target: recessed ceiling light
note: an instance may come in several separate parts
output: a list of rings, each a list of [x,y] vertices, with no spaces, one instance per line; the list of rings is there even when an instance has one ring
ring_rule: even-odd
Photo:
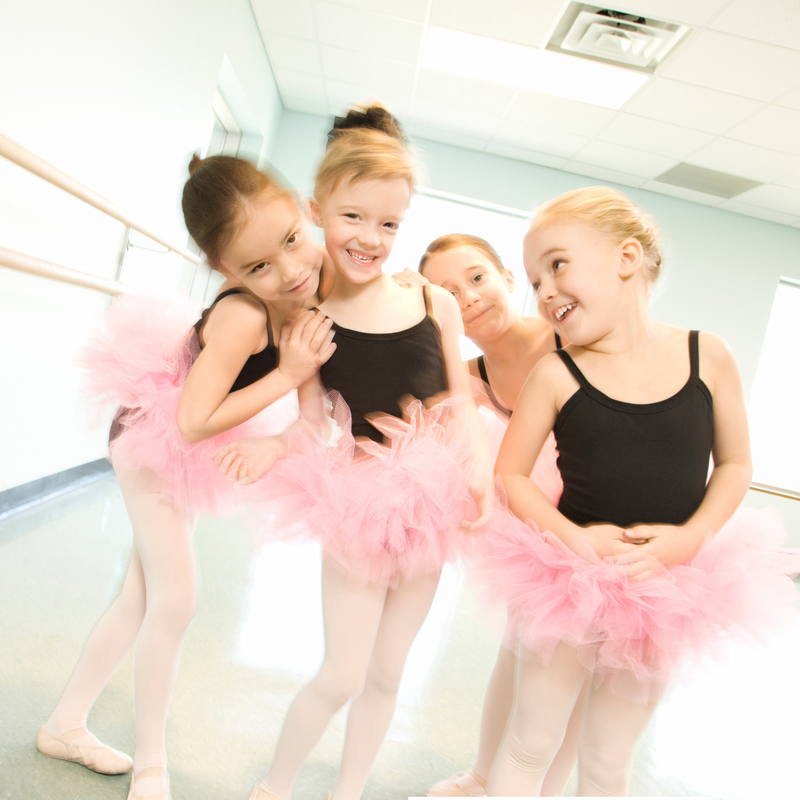
[[[614,109],[620,108],[649,78],[648,74],[561,53],[538,49],[433,26],[429,30],[423,61],[424,67],[466,77],[479,79]]]

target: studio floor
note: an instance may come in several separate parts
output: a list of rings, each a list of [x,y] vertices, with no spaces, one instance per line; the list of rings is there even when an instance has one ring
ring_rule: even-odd
[[[299,688],[316,672],[322,653],[318,554],[312,545],[271,545],[256,553],[240,521],[203,519],[195,536],[201,584],[199,609],[186,639],[167,730],[173,800],[245,800],[254,784],[265,774],[286,709]],[[58,699],[92,627],[114,597],[127,565],[131,534],[119,489],[111,477],[0,522],[0,798],[19,800],[122,800],[127,796],[129,776],[105,777],[74,764],[45,758],[35,750],[35,733]],[[797,800],[800,787],[800,623],[760,643],[732,643],[719,661],[694,667],[663,701],[637,752],[631,795],[645,797],[708,797],[723,800]],[[401,688],[396,715],[362,800],[398,800],[423,794],[435,782],[469,765],[475,754],[483,691],[497,652],[499,620],[483,619],[458,570],[445,571],[434,606],[413,648]],[[90,729],[105,742],[130,753],[133,749],[132,657],[128,658],[102,694],[89,719]],[[344,733],[344,712],[339,713],[299,777],[294,800],[323,800],[333,785]]]

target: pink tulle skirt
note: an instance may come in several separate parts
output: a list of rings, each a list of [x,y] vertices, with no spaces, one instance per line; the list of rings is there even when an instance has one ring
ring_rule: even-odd
[[[309,436],[291,438],[288,456],[276,464],[262,483],[266,503],[251,510],[254,516],[269,527],[266,537],[301,535],[319,541],[324,551],[353,579],[396,586],[400,580],[440,571],[445,563],[456,558],[462,545],[461,520],[470,515],[471,501],[467,479],[469,454],[466,426],[457,420],[465,400],[447,399],[428,409],[418,399],[408,402],[404,419],[386,415],[373,418],[372,423],[385,436],[385,444],[352,437],[349,407],[335,391],[328,396],[339,439],[332,447]]]
[[[756,637],[784,620],[798,594],[789,576],[798,570],[798,556],[780,548],[784,535],[778,512],[742,509],[715,535],[710,535],[697,555],[689,562],[641,582],[629,581],[612,561],[600,559],[591,549],[579,556],[568,549],[553,534],[539,532],[533,523],[525,524],[500,507],[488,533],[476,541],[472,573],[485,595],[508,606],[507,646],[547,664],[560,641],[576,649],[581,662],[593,672],[595,683],[610,681],[612,690],[641,703],[657,696],[684,657],[712,653],[722,634],[745,633]]]
[[[235,440],[275,435],[285,430],[298,416],[296,393],[290,393],[250,420],[219,435],[194,443],[185,439],[178,430],[176,418],[183,385],[201,349],[193,326],[199,315],[185,304],[152,298],[126,297],[115,300],[104,315],[98,330],[82,351],[79,362],[86,372],[85,391],[88,402],[98,411],[118,408],[113,428],[114,437],[110,443],[110,457],[119,478],[129,470],[154,474],[153,486],[175,504],[196,513],[225,514],[233,511],[255,494],[254,489],[228,481],[213,461],[213,456],[220,447]]]

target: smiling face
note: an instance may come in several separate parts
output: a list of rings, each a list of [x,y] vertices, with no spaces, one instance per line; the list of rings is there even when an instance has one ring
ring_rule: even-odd
[[[354,182],[345,178],[325,197],[311,200],[312,216],[316,224],[324,229],[326,247],[340,277],[355,284],[367,283],[381,275],[383,264],[390,255],[397,231],[410,202],[411,188],[407,180],[399,177]]]
[[[323,255],[320,247],[312,238],[307,219],[293,200],[279,198],[270,200],[256,200],[243,227],[221,254],[218,260],[219,269],[233,282],[242,285],[262,300],[271,304],[312,305],[316,298]]]
[[[605,336],[620,312],[620,291],[625,279],[635,272],[636,265],[630,260],[637,257],[636,247],[629,247],[630,239],[615,244],[613,240],[586,223],[559,217],[546,218],[534,223],[524,240],[524,261],[527,275],[537,296],[539,313],[551,323],[562,337],[578,345],[592,343]]]
[[[482,253],[476,248],[468,245],[462,245],[428,255],[424,264],[424,275],[430,282],[443,287],[453,295],[458,302],[467,336],[476,341],[486,340],[508,329],[516,317],[516,313],[511,302],[511,293],[515,287],[512,273],[506,269],[500,270]]]

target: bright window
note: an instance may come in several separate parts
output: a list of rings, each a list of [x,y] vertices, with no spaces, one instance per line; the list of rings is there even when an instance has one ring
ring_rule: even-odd
[[[800,394],[800,282],[782,278],[777,290],[757,371],[748,411],[754,466],[754,482],[794,492],[800,492],[800,415],[798,411],[798,398]]]

